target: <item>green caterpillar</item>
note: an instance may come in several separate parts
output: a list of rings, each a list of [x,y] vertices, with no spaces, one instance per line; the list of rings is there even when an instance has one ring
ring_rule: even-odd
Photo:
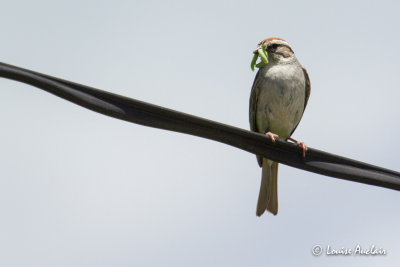
[[[251,62],[251,68],[253,72],[255,69],[255,67],[260,68],[261,68],[267,65],[268,63],[268,54],[265,46],[263,46],[259,48],[258,47],[257,52],[255,52]],[[258,58],[259,56],[261,59],[262,60],[258,63],[256,63]]]

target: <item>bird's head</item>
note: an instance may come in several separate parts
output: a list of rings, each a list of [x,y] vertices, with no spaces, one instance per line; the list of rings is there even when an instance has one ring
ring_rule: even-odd
[[[274,64],[285,64],[294,62],[296,59],[293,51],[288,43],[284,40],[280,38],[276,37],[273,37],[262,40],[258,45],[257,48],[253,53],[254,53],[253,59],[250,67],[254,70],[254,66],[260,68],[266,66],[270,61]],[[257,63],[256,62],[259,56],[261,58],[261,62]]]

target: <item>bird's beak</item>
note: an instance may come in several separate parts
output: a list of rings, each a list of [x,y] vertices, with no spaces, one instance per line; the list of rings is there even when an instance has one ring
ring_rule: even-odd
[[[252,53],[254,54],[251,63],[251,68],[254,72],[255,67],[260,68],[261,68],[267,65],[268,63],[268,54],[265,46],[261,45],[262,46],[258,46],[258,48]],[[259,64],[256,63],[258,58],[259,57],[261,58],[261,62],[257,63]]]

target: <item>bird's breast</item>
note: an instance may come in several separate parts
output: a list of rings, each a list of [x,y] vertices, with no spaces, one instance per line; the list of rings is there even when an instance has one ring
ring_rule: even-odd
[[[257,103],[257,111],[256,118],[257,128],[263,131],[270,131],[279,135],[281,139],[286,139],[297,125],[301,118],[304,111],[305,93],[305,78],[302,68],[296,64],[295,66],[289,65],[278,65],[267,68],[261,69],[260,78],[260,90]]]

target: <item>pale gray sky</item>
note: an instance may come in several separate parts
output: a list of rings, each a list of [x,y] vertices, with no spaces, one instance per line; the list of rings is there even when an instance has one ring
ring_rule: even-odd
[[[0,266],[299,266],[397,266],[400,259],[399,192],[330,178],[281,165],[279,177],[279,215],[256,217],[255,212],[261,174],[254,155],[219,143],[186,135],[144,127],[106,117],[87,110],[32,87],[0,78],[0,212]],[[290,43],[300,61],[309,71],[312,87],[311,97],[307,109],[294,137],[305,141],[309,146],[399,171],[399,94],[400,45],[398,1],[226,1],[194,1],[2,1],[0,12],[1,38],[0,61],[63,78],[221,122],[248,129],[248,100],[255,73],[250,71],[251,52],[261,39],[272,36],[282,37]],[[389,251],[387,256],[313,256],[310,249],[317,244],[339,248],[354,248],[358,243],[365,249],[373,244]]]

